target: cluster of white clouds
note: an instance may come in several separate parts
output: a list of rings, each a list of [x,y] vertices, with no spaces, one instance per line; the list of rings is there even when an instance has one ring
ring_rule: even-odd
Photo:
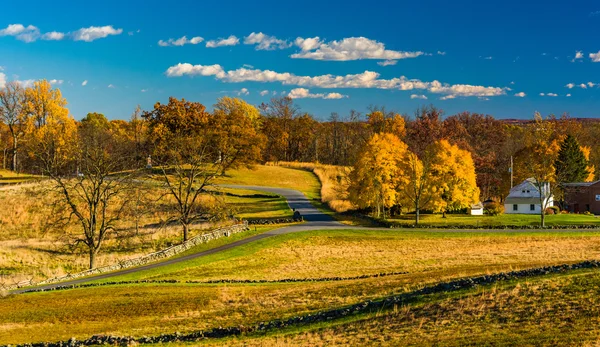
[[[255,50],[267,50],[284,49],[288,48],[293,45],[286,40],[279,39],[273,36],[267,35],[261,32],[257,33],[253,32],[244,38],[244,44],[249,45],[256,45]]]
[[[584,89],[596,87],[594,86],[600,86],[600,85],[599,83],[589,82],[586,83],[576,84],[572,83],[568,83],[568,84],[564,86],[569,89],[572,89],[576,87]]]
[[[175,39],[169,38],[167,41],[161,40],[158,41],[158,45],[163,47],[170,46],[182,46],[188,44],[196,45],[204,41],[205,40],[201,37],[197,36],[190,39],[189,39],[185,36],[182,37],[177,39]]]
[[[351,74],[340,76],[331,74],[315,76],[300,76],[287,72],[283,73],[267,70],[240,68],[235,70],[226,71],[219,65],[194,65],[187,63],[181,63],[169,67],[165,73],[169,77],[194,76],[213,76],[220,81],[233,83],[248,82],[278,82],[284,85],[293,85],[301,87],[310,87],[334,89],[343,88],[361,88],[407,90],[425,90],[432,93],[447,95],[446,99],[456,97],[467,97],[471,96],[482,97],[505,95],[508,88],[462,84],[456,84],[452,85],[435,80],[431,82],[426,82],[415,79],[409,79],[404,76],[390,79],[381,79],[379,73],[368,71],[358,74]]]
[[[0,36],[12,36],[21,41],[28,43],[37,41],[38,39],[50,41],[59,41],[65,39],[70,39],[74,41],[78,41],[91,42],[98,39],[105,38],[111,35],[119,35],[124,31],[121,29],[116,29],[111,25],[99,27],[93,26],[79,29],[75,31],[66,33],[54,31],[48,32],[42,34],[36,26],[31,25],[25,26],[21,24],[10,24],[4,29],[0,30]]]
[[[294,99],[309,98],[332,99],[338,99],[347,98],[347,95],[343,95],[339,93],[328,93],[326,94],[322,93],[312,94],[308,89],[304,88],[296,88],[289,91],[288,97]]]
[[[527,93],[521,92],[514,94],[514,96],[523,98],[524,96],[525,98],[526,94]]]
[[[600,62],[600,51],[596,52],[598,53],[589,53],[588,57],[589,57],[591,61],[595,63]],[[573,62],[578,61],[583,59],[584,57],[584,53],[581,51],[576,51],[574,58],[570,61]]]
[[[319,37],[309,38],[304,38],[298,37],[295,41],[296,46],[300,48],[302,52],[292,54],[290,58],[321,60],[342,61],[368,59],[375,59],[391,61],[409,58],[413,58],[426,54],[420,51],[411,52],[388,50],[383,43],[363,37],[355,37],[345,38],[338,41],[322,42]]]
[[[426,100],[428,99],[426,95],[423,95],[413,94],[409,97],[412,99],[419,99]]]
[[[327,42],[318,37],[306,38],[298,37],[292,42],[259,32],[253,32],[243,38],[243,44],[248,45],[255,45],[255,50],[267,50],[286,49],[296,46],[301,50],[291,55],[290,58],[303,59],[341,61],[368,59],[385,60],[379,63],[382,66],[395,65],[399,59],[414,58],[423,55],[431,55],[420,51],[412,52],[398,51],[386,49],[383,43],[363,37],[351,37]],[[159,40],[159,46],[182,46],[186,44],[197,44],[205,40],[199,36],[189,39],[184,36],[178,39]],[[211,48],[226,46],[235,46],[240,44],[240,39],[232,34],[227,38],[220,38],[216,40],[206,41],[206,47]],[[445,55],[445,52],[437,51],[437,55]]]
[[[556,97],[559,95],[555,93],[541,93],[538,95],[543,96]]]
[[[220,38],[217,40],[211,40],[206,43],[206,47],[211,48],[213,48],[225,46],[234,46],[238,44],[239,44],[239,40],[236,36],[232,35],[231,35],[227,38]]]

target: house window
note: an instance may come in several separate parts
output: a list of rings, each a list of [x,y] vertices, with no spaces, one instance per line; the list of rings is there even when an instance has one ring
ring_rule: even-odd
[[[525,190],[522,190],[522,193],[525,193]]]
[[[596,195],[595,198],[596,201],[600,201],[600,195]]]
[[[535,211],[535,205],[534,204],[530,204],[530,211]]]
[[[526,193],[530,193],[530,190],[527,190]]]
[[[513,211],[518,211],[518,205],[517,204],[513,204]]]

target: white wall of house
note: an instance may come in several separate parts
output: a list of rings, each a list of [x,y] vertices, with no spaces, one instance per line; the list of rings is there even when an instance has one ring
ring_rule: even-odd
[[[470,215],[473,215],[480,216],[484,215],[484,211],[483,208],[478,208],[474,209],[470,209]]]
[[[540,204],[534,204],[534,208],[532,211],[531,207],[531,204],[515,204],[517,205],[517,209],[515,212],[513,204],[505,204],[504,206],[505,210],[505,214],[540,214],[541,210]]]

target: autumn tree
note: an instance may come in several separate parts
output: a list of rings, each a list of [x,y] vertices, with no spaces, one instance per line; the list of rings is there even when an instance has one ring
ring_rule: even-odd
[[[436,192],[436,198],[432,203],[434,210],[443,212],[444,218],[447,211],[460,210],[466,208],[479,201],[479,190],[476,183],[476,177],[475,166],[472,158],[470,152],[460,149],[457,145],[452,145],[446,140],[439,140],[434,146],[433,150],[435,154],[431,169],[431,174],[434,179],[431,190]]]
[[[158,164],[167,193],[175,200],[175,219],[182,225],[183,241],[188,240],[190,227],[195,220],[211,220],[221,212],[202,198],[214,196],[214,179],[222,174],[229,167],[235,163],[237,155],[224,155],[220,152],[223,148],[211,124],[211,114],[207,112],[204,105],[197,103],[171,97],[168,104],[155,103],[153,110],[145,112],[141,116],[148,121],[149,138],[153,162]]]
[[[555,166],[560,146],[556,139],[552,140],[553,133],[553,125],[549,122],[544,120],[540,114],[536,112],[534,118],[534,122],[531,127],[531,144],[528,148],[524,157],[525,163],[522,169],[527,177],[533,178],[533,184],[539,193],[541,226],[545,228],[545,213],[556,190],[558,185]]]
[[[502,121],[494,119],[492,116],[466,112],[463,112],[446,118],[443,122],[443,135],[450,143],[470,152],[474,162],[477,176],[477,186],[481,189],[481,193],[484,199],[504,195],[500,188],[503,182],[504,174],[507,170],[510,157],[514,152],[510,151],[507,143],[511,138],[507,132],[507,127]]]
[[[424,155],[430,145],[444,137],[444,131],[442,119],[443,115],[443,111],[432,106],[427,106],[418,109],[415,113],[415,119],[408,124],[407,131],[407,142],[411,151],[415,153],[418,157]]]
[[[24,134],[24,118],[23,107],[25,103],[25,92],[18,82],[10,82],[5,85],[4,89],[0,90],[0,119],[8,128],[12,140],[11,149],[11,168],[13,171],[17,171],[17,155],[19,147],[19,140]]]
[[[354,204],[362,208],[374,208],[378,217],[386,217],[385,210],[390,208],[398,202],[398,196],[397,187],[406,185],[407,175],[405,162],[408,154],[408,147],[395,135],[388,133],[374,135],[364,148],[359,157],[350,175],[349,198]]]
[[[371,106],[369,109],[370,112],[366,115],[368,123],[373,133],[390,133],[402,138],[406,135],[406,129],[405,118],[399,114],[394,112],[389,112],[383,107]]]
[[[214,106],[214,111],[212,116],[210,117],[208,126],[215,130],[210,136],[214,139],[213,143],[217,152],[219,161],[225,164],[223,167],[223,174],[227,168],[242,167],[240,166],[250,167],[261,159],[262,151],[265,145],[265,136],[260,132],[261,122],[259,111],[253,106],[238,98],[222,97]]]

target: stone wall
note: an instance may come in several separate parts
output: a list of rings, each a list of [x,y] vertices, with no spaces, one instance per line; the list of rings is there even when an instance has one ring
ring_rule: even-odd
[[[28,286],[41,285],[55,283],[78,278],[110,272],[116,271],[128,268],[140,266],[174,256],[200,244],[206,243],[212,240],[224,237],[228,237],[233,234],[248,230],[248,221],[231,226],[219,228],[208,233],[196,236],[183,243],[167,248],[163,250],[132,259],[128,259],[112,265],[96,268],[73,274],[68,274],[64,276],[52,278],[38,283],[28,282],[30,281],[22,282],[4,289],[8,290],[12,290]]]

